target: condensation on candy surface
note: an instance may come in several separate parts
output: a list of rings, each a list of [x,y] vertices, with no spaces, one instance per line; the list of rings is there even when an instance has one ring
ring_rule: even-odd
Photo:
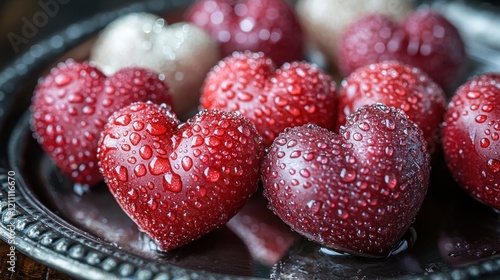
[[[217,45],[203,30],[191,24],[181,22],[170,25],[163,19],[151,14],[143,13],[134,13],[120,18],[111,23],[99,36],[91,52],[90,60],[94,61],[98,67],[107,75],[112,74],[121,68],[133,65],[150,69],[159,73],[173,93],[175,110],[179,115],[183,115],[190,109],[196,106],[199,98],[199,90],[208,71],[216,64],[220,57]]]
[[[389,15],[397,19],[402,19],[412,8],[411,1],[406,0],[402,1],[398,0],[353,0],[349,1],[337,0],[300,0],[297,5],[296,11],[305,30],[318,45],[327,55],[330,59],[335,60],[337,50],[336,47],[342,33],[347,26],[364,15],[370,12],[377,12]]]

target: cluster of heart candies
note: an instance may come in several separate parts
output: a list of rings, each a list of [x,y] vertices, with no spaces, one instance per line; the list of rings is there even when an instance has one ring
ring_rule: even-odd
[[[433,138],[436,131],[443,131],[442,149],[449,167],[458,183],[473,197],[493,208],[500,209],[500,164],[499,147],[500,119],[500,74],[486,74],[472,78],[458,89],[448,105],[445,93],[456,78],[465,60],[464,45],[456,29],[440,14],[427,8],[412,9],[410,2],[382,0],[365,5],[365,1],[305,0],[297,2],[296,9],[283,0],[203,0],[193,3],[185,15],[186,21],[168,25],[162,18],[149,14],[129,14],[111,23],[96,39],[89,62],[62,61],[40,80],[33,96],[31,126],[35,136],[45,151],[68,177],[82,184],[95,185],[103,179],[122,208],[162,250],[173,250],[228,222],[249,200],[261,184],[270,209],[296,232],[329,248],[361,256],[380,257],[389,254],[413,222],[428,191],[431,156],[436,156]],[[330,73],[314,64],[302,61],[307,42],[313,44],[335,65],[344,78],[338,89]]]

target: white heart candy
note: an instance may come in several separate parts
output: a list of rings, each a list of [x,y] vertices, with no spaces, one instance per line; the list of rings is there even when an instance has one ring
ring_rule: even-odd
[[[200,89],[207,73],[220,60],[219,47],[205,31],[189,23],[178,23],[167,25],[165,20],[154,15],[145,13],[135,13],[118,18],[107,26],[98,37],[91,52],[90,58],[105,74],[110,75],[123,67],[136,66],[150,69],[157,72],[163,76],[173,95],[175,111],[181,116],[186,114],[190,109],[196,108],[199,101]]]
[[[361,17],[371,12],[381,13],[390,15],[396,19],[403,19],[407,13],[412,10],[412,5],[409,0],[307,0],[299,0],[296,7],[297,14],[304,28],[314,42],[318,45],[319,49],[323,52],[335,63],[337,50],[337,45],[342,34],[346,27]]]

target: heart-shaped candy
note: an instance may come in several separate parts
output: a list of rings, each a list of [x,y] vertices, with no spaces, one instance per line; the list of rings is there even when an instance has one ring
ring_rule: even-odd
[[[303,31],[291,5],[285,0],[200,0],[193,4],[185,15],[187,19],[208,32],[220,45],[223,56],[227,56],[236,51],[244,51],[263,52],[272,59],[276,64],[281,65],[286,62],[292,62],[303,58],[304,42]]]
[[[458,31],[446,18],[437,12],[426,8],[422,8],[409,14],[401,25],[393,21],[391,17],[381,14],[370,14],[360,19],[347,27],[341,38],[338,49],[338,60],[341,73],[345,76],[363,66],[387,60],[397,60],[419,68],[425,72],[438,84],[447,90],[456,79],[466,59],[464,44]]]
[[[143,13],[134,13],[122,17],[109,24],[98,37],[92,50],[90,59],[105,73],[109,75],[121,68],[132,65],[151,69],[162,74],[173,95],[176,113],[181,116],[185,115],[190,109],[195,108],[199,100],[200,88],[207,73],[217,62],[220,58],[218,46],[205,31],[194,25],[187,23],[176,23],[169,26],[163,19],[151,14]]]
[[[41,79],[35,91],[31,107],[32,114],[31,125],[35,137],[47,153],[63,172],[77,182],[92,185],[102,180],[99,170],[96,156],[99,137],[109,116],[117,110],[136,101],[151,101],[171,104],[172,97],[168,89],[157,73],[142,68],[126,68],[119,71],[109,78],[91,64],[87,63],[79,63],[72,60],[68,60],[53,68],[48,75]]]
[[[444,91],[435,83],[431,80],[427,74],[418,68],[395,61],[385,61],[380,63],[376,63],[360,67],[343,80],[341,89],[339,91],[339,112],[336,126],[339,127],[345,124],[347,117],[360,107],[371,104],[380,103],[400,109],[413,121],[421,128],[429,144],[429,149],[434,151],[437,143],[435,136],[440,132],[440,125],[442,121],[446,106],[446,97]]]
[[[311,38],[326,55],[335,63],[337,56],[337,48],[341,36],[348,25],[354,22],[363,16],[370,13],[380,13],[390,15],[398,19],[402,19],[412,8],[411,1],[405,0],[352,0],[348,1],[342,0],[299,0],[296,7],[296,10],[302,25]]]
[[[378,257],[387,256],[400,240],[413,221],[423,201],[429,183],[430,157],[427,151],[427,144],[420,129],[403,112],[392,107],[378,104],[362,107],[349,117],[346,126],[340,129],[340,135],[314,125],[306,125],[289,129],[276,138],[264,160],[261,175],[264,187],[264,195],[268,198],[271,208],[278,216],[295,230],[310,239],[330,248],[363,256]]]
[[[500,211],[500,140],[500,83],[500,73],[485,73],[472,78],[457,89],[449,104],[442,129],[443,139],[443,149],[446,162],[457,183],[472,197],[482,203]]]
[[[154,241],[162,250],[171,250],[186,244],[228,221],[248,200],[257,189],[263,148],[260,137],[253,124],[238,114],[220,111],[203,111],[180,126],[178,120],[164,107],[150,103],[139,102],[124,108],[116,113],[110,118],[100,141],[98,157],[100,161],[101,170],[112,193],[122,208]]]
[[[337,102],[335,84],[328,75],[314,65],[304,62],[286,63],[280,68],[276,70],[272,61],[261,53],[243,52],[245,53],[235,53],[221,61],[208,75],[202,90],[201,103],[202,108],[209,109],[221,109],[229,111],[238,111],[256,125],[257,129],[264,139],[264,145],[269,146],[277,135],[286,128],[309,123],[313,123],[329,129],[333,129],[337,110]]]

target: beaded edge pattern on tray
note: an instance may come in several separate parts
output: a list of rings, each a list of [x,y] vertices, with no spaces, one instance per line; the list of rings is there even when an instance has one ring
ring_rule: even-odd
[[[97,244],[65,228],[60,226],[49,217],[43,217],[43,213],[32,207],[21,192],[16,195],[16,210],[9,209],[7,201],[9,183],[7,179],[7,170],[0,168],[0,183],[1,187],[0,194],[0,233],[4,239],[8,231],[7,227],[14,219],[15,229],[15,239],[21,252],[35,250],[39,250],[49,254],[57,259],[70,263],[76,261],[83,264],[82,268],[91,275],[110,277],[106,273],[131,279],[149,280],[172,279],[193,279],[197,278],[210,279],[220,279],[220,275],[211,274],[166,266],[153,266],[144,268],[139,266],[140,260],[119,252],[115,252],[105,244]],[[52,264],[47,258],[40,261]],[[13,215],[7,212],[14,211]],[[77,277],[83,275],[77,273]]]

